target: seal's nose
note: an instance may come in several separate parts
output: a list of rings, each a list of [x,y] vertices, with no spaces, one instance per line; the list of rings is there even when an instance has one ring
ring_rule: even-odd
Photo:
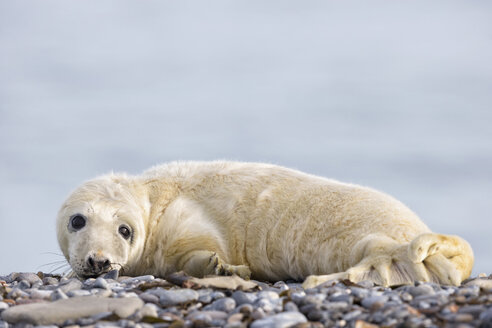
[[[93,273],[97,274],[101,273],[107,270],[111,265],[110,261],[106,257],[90,255],[89,256],[87,260],[87,264]]]

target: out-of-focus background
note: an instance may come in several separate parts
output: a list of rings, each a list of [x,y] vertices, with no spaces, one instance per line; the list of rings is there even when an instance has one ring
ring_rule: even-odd
[[[112,170],[136,174],[153,165],[171,160],[207,160],[222,159],[269,162],[344,181],[371,186],[395,196],[415,211],[436,232],[460,235],[470,241],[476,254],[475,274],[482,272],[492,273],[492,220],[491,216],[492,168],[492,2],[488,1],[261,1],[105,1],[39,1],[0,1],[0,275],[16,271],[54,270],[56,266],[42,266],[59,259],[55,230],[55,214],[68,193],[83,181]]]

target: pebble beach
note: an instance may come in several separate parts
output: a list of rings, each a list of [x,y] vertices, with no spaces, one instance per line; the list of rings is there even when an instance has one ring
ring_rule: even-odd
[[[132,277],[118,276],[117,270],[100,277],[83,280],[42,273],[12,273],[6,276],[0,276],[0,328],[41,326],[48,327],[140,327],[144,328],[159,327],[249,327],[253,328],[280,327],[354,327],[358,328],[391,327],[492,327],[492,276],[483,275],[466,281],[459,287],[417,282],[413,285],[390,288],[375,286],[370,282],[331,281],[312,289],[304,290],[299,282],[280,281],[272,284],[252,280],[246,281],[236,277],[212,277],[201,279],[189,277],[180,272],[165,279],[149,276]]]

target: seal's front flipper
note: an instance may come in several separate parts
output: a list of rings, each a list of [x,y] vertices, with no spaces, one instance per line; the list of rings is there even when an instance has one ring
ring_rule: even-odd
[[[178,263],[178,270],[182,270],[191,275],[197,277],[203,277],[209,275],[222,275],[227,276],[235,274],[244,279],[249,279],[251,275],[251,272],[248,266],[244,265],[233,265],[225,263],[219,256],[217,253],[211,251],[201,250],[199,251],[193,251],[186,254],[182,257]]]
[[[219,258],[215,252],[209,259],[209,264],[207,269],[209,272],[209,274],[222,275],[229,276],[234,274],[244,279],[250,279],[251,272],[248,266],[244,265],[231,265],[226,263]]]

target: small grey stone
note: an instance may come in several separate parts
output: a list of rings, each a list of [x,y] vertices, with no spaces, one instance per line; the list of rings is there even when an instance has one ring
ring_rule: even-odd
[[[354,310],[352,311],[347,313],[343,316],[343,320],[348,321],[352,321],[356,319],[356,318],[362,314],[363,313],[359,310]]]
[[[160,304],[163,306],[170,306],[187,303],[198,300],[199,295],[196,291],[189,289],[167,290],[158,289],[156,292],[160,299]]]
[[[154,280],[156,278],[152,275],[143,275],[145,276],[140,276],[128,278],[121,281],[121,283],[125,284],[129,284],[137,282],[146,282]]]
[[[476,297],[479,295],[480,291],[480,286],[476,285],[468,285],[468,286],[461,288],[456,292],[456,295],[461,295],[467,297]]]
[[[44,277],[42,281],[44,285],[57,285],[59,283],[58,279],[57,279],[53,277]]]
[[[204,304],[207,304],[212,302],[212,296],[209,294],[203,294],[205,295],[200,295],[198,299],[198,301]]]
[[[211,293],[211,296],[213,300],[218,300],[216,299],[224,298],[225,296],[225,294],[223,292],[215,291]]]
[[[112,270],[110,271],[103,276],[104,279],[110,279],[117,280],[119,276],[119,270]]]
[[[403,292],[402,294],[401,292],[400,299],[403,301],[408,303],[409,302],[413,300],[413,296],[409,293],[407,292]]]
[[[448,314],[444,314],[443,316],[445,320],[452,322],[470,322],[474,320],[474,316],[468,313],[450,313]]]
[[[382,296],[372,296],[365,298],[361,301],[361,305],[366,308],[371,309],[376,309],[381,307],[385,304],[384,303],[388,301],[388,297],[386,296],[380,295]]]
[[[75,297],[90,296],[91,294],[91,292],[87,290],[71,290],[65,294],[70,297]]]
[[[330,302],[344,302],[351,305],[352,304],[353,304],[354,297],[349,294],[341,294],[343,295],[333,296],[329,298]]]
[[[28,284],[30,286],[36,283],[42,283],[41,277],[40,279],[39,276],[33,273],[29,272],[24,272],[26,273],[19,273],[19,274],[15,279],[15,280],[20,282],[22,281],[26,281]]]
[[[76,323],[80,326],[88,326],[93,325],[95,324],[95,320],[92,318],[80,318],[76,320]]]
[[[94,288],[108,289],[109,287],[107,282],[104,278],[100,277],[98,277],[92,285],[93,289]]]
[[[350,305],[348,303],[344,302],[329,302],[322,305],[322,308],[327,310],[330,311],[339,311],[347,309]]]
[[[245,314],[250,314],[252,313],[254,309],[252,305],[246,303],[241,305],[236,308],[237,312]]]
[[[223,298],[215,300],[214,302],[209,305],[207,305],[204,309],[208,310],[217,311],[228,312],[232,311],[236,307],[236,303],[234,299],[233,298],[225,297],[227,298]]]
[[[9,308],[9,305],[7,303],[3,302],[0,301],[0,312],[4,310]]]
[[[250,327],[253,328],[284,328],[293,326],[297,324],[303,323],[307,321],[306,317],[302,314],[298,312],[284,312],[254,321]]]
[[[306,295],[303,299],[302,302],[302,304],[315,304],[319,305],[322,304],[326,297],[326,295],[324,294],[319,294]]]
[[[9,327],[8,323],[2,320],[0,320],[0,328],[7,328]]]
[[[91,292],[91,294],[102,297],[108,297],[112,296],[113,292],[109,289],[92,289]]]
[[[122,298],[134,297],[138,298],[138,294],[134,293],[136,292],[131,292],[127,291],[125,292],[121,292],[117,293],[117,297]]]
[[[294,302],[290,301],[289,301],[284,304],[284,312],[299,312],[299,310],[297,306]]]
[[[291,300],[298,305],[301,305],[299,304],[303,303],[304,298],[306,295],[307,294],[303,291],[299,291],[291,293]]]
[[[271,300],[278,300],[279,298],[279,294],[273,291],[260,291],[259,293],[258,291],[257,297],[261,299],[261,298],[265,298]]]
[[[415,298],[419,296],[426,295],[431,295],[435,294],[435,292],[433,288],[430,285],[426,284],[422,284],[418,286],[409,286],[407,290],[407,292]]]
[[[23,290],[19,288],[15,287],[8,293],[7,297],[11,299],[25,298],[29,298],[29,294]]]
[[[61,289],[64,293],[68,293],[70,291],[75,290],[79,290],[81,289],[83,284],[82,283],[81,281],[75,278],[71,278],[73,279],[70,279],[60,283],[59,285],[59,289]]]
[[[483,311],[484,313],[484,306],[482,305],[466,305],[459,308],[458,313],[467,313],[471,314],[475,317],[478,317]]]
[[[155,304],[159,303],[159,297],[155,295],[148,293],[141,293],[139,296],[144,302],[149,303],[155,303]]]
[[[32,286],[31,285],[27,280],[22,280],[17,284],[16,288],[22,289],[23,290],[28,289]]]
[[[206,313],[201,312],[197,311],[190,315],[188,318],[192,323],[194,327],[207,327],[211,326],[212,320],[212,318]]]
[[[140,311],[139,311],[143,318],[144,317],[158,317],[158,313],[159,307],[154,304],[148,303],[149,304],[145,304]]]
[[[289,286],[283,281],[278,281],[272,286],[276,288],[277,288],[281,291],[289,290]]]
[[[325,319],[329,316],[329,313],[326,312],[319,309],[314,309],[310,311],[306,316],[310,321],[321,321]]]
[[[273,312],[276,307],[276,304],[273,303],[272,300],[271,300],[267,298],[261,298],[257,300],[254,305],[257,307],[262,309],[267,313]]]
[[[55,289],[57,290],[53,291],[50,297],[51,301],[55,301],[61,299],[68,299],[68,296],[64,293],[62,289]]]
[[[232,297],[236,302],[237,305],[248,304],[252,304],[256,301],[257,297],[254,293],[249,293],[241,291],[235,291],[234,293],[233,291]]]
[[[257,320],[262,319],[266,317],[266,315],[263,309],[261,308],[255,308],[251,314],[251,317],[255,320]]]
[[[365,298],[369,296],[369,290],[357,287],[350,287],[351,294],[355,297],[359,299],[361,299]]]
[[[485,322],[491,322],[492,324],[492,306],[485,311],[480,314],[479,319]]]
[[[7,281],[5,282],[9,284],[13,282],[14,282],[19,275],[21,273],[15,272],[13,272],[6,276],[2,276],[2,280]]]
[[[53,291],[49,290],[44,290],[32,289],[30,295],[32,299],[51,299],[51,294],[52,296]]]

